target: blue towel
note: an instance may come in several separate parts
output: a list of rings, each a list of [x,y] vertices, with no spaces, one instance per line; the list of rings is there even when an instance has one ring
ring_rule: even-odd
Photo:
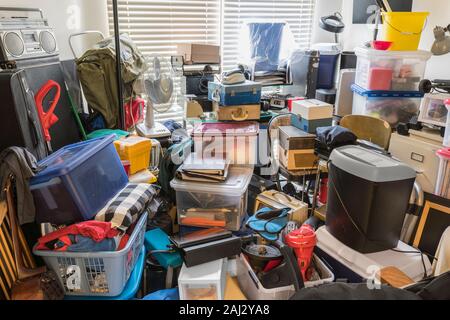
[[[264,238],[269,241],[276,241],[281,231],[286,227],[288,220],[288,214],[290,210],[289,208],[285,208],[280,210],[275,210],[268,208],[263,208],[249,218],[247,222],[247,226],[259,234]]]
[[[175,288],[171,289],[167,289],[154,292],[141,299],[143,300],[179,300],[179,293],[178,288]]]

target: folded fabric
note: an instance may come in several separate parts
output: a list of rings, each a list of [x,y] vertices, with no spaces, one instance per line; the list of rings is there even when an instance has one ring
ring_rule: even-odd
[[[249,218],[247,222],[247,226],[251,229],[259,234],[264,238],[269,241],[276,241],[278,238],[280,232],[286,227],[288,220],[288,214],[290,210],[289,208],[279,209],[281,210],[275,210],[268,208],[263,208]]]
[[[179,292],[178,288],[174,288],[170,289],[166,289],[154,292],[141,299],[143,300],[179,300]]]
[[[433,271],[435,276],[438,276],[449,271],[450,271],[450,226],[444,232],[441,238],[435,255],[438,259],[433,262]]]
[[[139,184],[130,183],[121,191],[96,215],[95,220],[107,222],[111,222],[112,227],[124,232],[135,222],[137,221],[141,213],[143,212],[147,205],[153,198],[156,193],[152,185],[143,183]]]
[[[335,148],[346,145],[351,145],[355,144],[357,140],[357,136],[352,132],[348,129],[340,126],[330,126],[328,127],[320,127],[316,129],[317,138],[322,144],[326,145],[328,150],[332,150]]]
[[[108,238],[98,242],[95,241],[90,238],[78,235],[74,235],[72,244],[67,248],[67,252],[94,252],[115,251],[117,248],[117,243],[116,238]]]
[[[70,235],[80,235],[91,239],[96,242],[99,242],[105,239],[109,239],[117,236],[121,233],[112,227],[112,224],[109,222],[93,221],[87,221],[71,225],[48,234],[38,239],[37,250],[52,250],[55,248],[55,244],[59,241],[64,241],[65,243],[69,243],[70,239],[64,238]]]

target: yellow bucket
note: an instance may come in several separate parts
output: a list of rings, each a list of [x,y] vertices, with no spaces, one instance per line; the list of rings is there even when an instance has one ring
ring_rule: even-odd
[[[414,51],[418,49],[419,44],[422,32],[424,29],[429,12],[382,12],[383,18],[383,26],[384,40],[393,42],[393,43],[389,50],[398,51]]]

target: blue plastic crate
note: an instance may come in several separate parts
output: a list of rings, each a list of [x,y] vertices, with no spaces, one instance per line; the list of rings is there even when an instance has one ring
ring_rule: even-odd
[[[91,219],[106,205],[109,200],[128,184],[128,178],[113,144],[114,135],[100,138],[74,144],[65,147],[39,162],[40,166],[46,168],[30,180],[30,188],[33,195],[36,209],[36,219],[38,223],[50,223],[59,225],[63,224],[67,225],[73,223]]]

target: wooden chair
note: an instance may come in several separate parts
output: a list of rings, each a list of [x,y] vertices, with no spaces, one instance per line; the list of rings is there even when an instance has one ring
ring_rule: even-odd
[[[378,145],[388,151],[391,137],[392,130],[389,123],[381,119],[369,116],[361,115],[347,115],[340,120],[340,125],[350,130],[361,140],[366,140]]]
[[[2,191],[3,191],[7,199],[0,202],[0,299],[10,300],[12,298],[11,289],[16,282],[41,273],[43,272],[44,268],[36,268],[36,265],[26,241],[23,233],[17,221],[12,185],[13,178],[11,176],[7,181],[6,185]]]

